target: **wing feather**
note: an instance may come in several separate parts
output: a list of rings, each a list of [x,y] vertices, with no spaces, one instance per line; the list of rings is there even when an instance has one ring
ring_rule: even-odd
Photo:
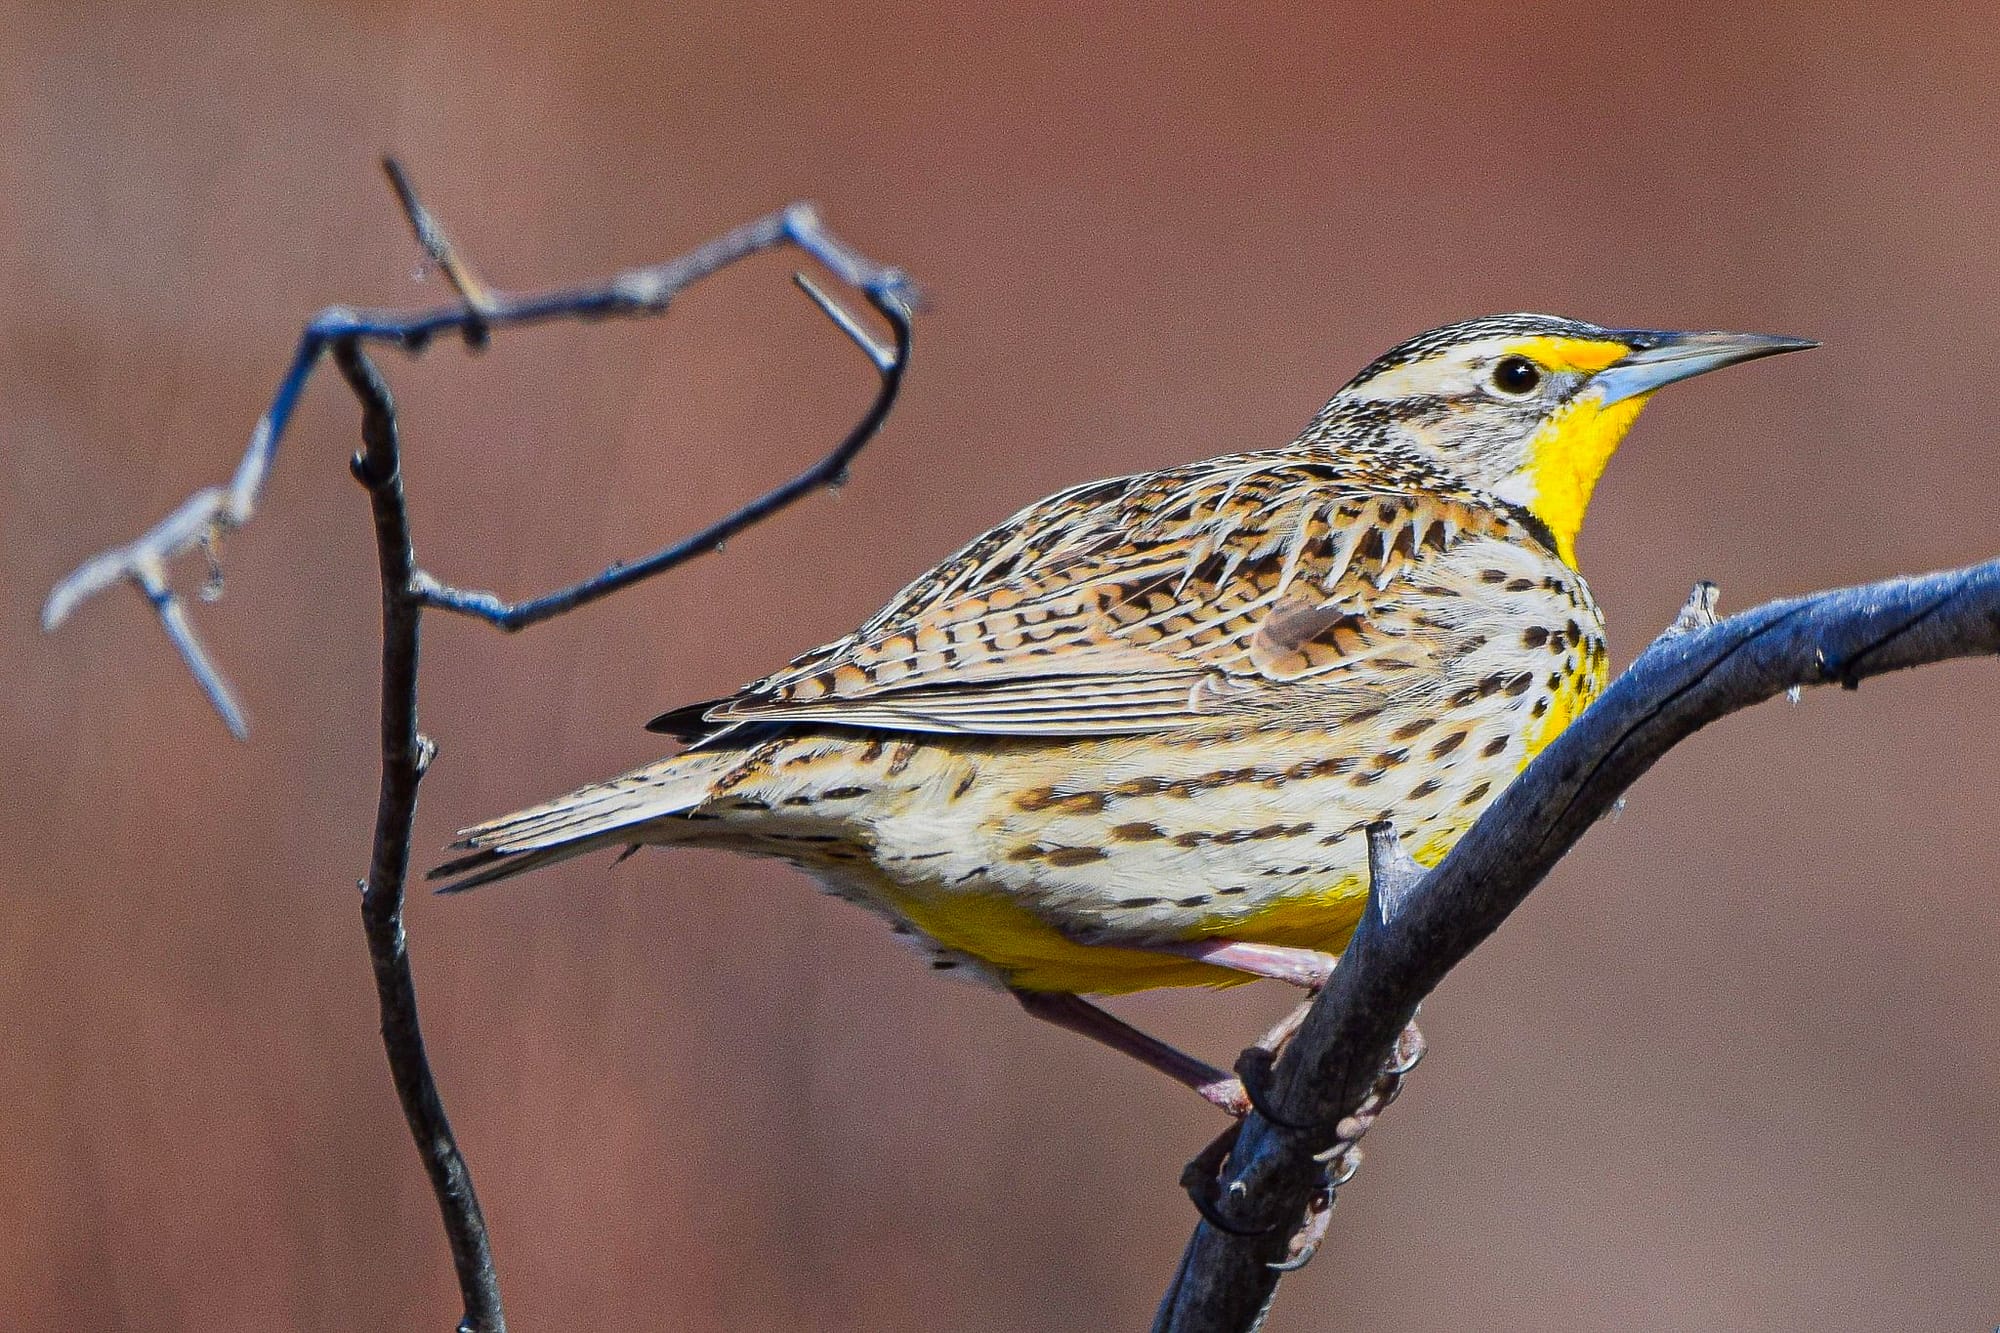
[[[1468,536],[1536,540],[1498,501],[1444,477],[1291,451],[1231,456],[1184,468],[1078,486],[1023,510],[908,587],[858,631],[699,711],[665,715],[683,732],[765,721],[1002,735],[1109,735],[1155,731],[1289,709],[1286,692],[1302,681],[1361,706],[1401,685],[1390,679],[1447,650],[1436,628],[1399,614],[1398,583]]]

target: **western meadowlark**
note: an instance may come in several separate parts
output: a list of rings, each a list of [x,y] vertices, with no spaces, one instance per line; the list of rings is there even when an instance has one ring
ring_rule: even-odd
[[[931,962],[1012,990],[1030,1012],[1130,1053],[1236,1111],[1243,1093],[1225,1074],[1129,1027],[1080,996],[1274,977],[1310,986],[1325,980],[1366,899],[1365,827],[1392,818],[1424,865],[1438,861],[1512,776],[1598,693],[1607,675],[1603,619],[1576,567],[1574,547],[1592,489],[1653,390],[1721,366],[1814,344],[1763,335],[1621,331],[1538,314],[1509,314],[1451,325],[1401,343],[1350,380],[1290,446],[1072,487],[1024,509],[912,583],[863,627],[727,697],[667,712],[650,726],[688,743],[682,754],[461,833],[465,855],[433,872],[461,890],[596,849],[663,844],[728,848],[801,866],[832,893],[881,914]]]

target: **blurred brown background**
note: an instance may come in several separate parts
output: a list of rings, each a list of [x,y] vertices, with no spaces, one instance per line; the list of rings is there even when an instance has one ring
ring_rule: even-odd
[[[388,1329],[445,1327],[455,1307],[441,1235],[380,1055],[354,892],[373,810],[376,596],[364,501],[344,472],[356,415],[330,374],[311,389],[259,520],[230,545],[228,599],[196,614],[254,717],[252,744],[230,742],[135,597],[113,594],[46,640],[32,622],[51,581],[231,469],[305,315],[326,302],[430,303],[373,159],[395,150],[491,279],[529,288],[664,257],[790,197],[816,197],[841,235],[920,276],[934,293],[904,403],[843,494],[818,498],[678,575],[514,639],[444,619],[428,635],[423,722],[442,743],[417,826],[426,856],[457,826],[651,757],[650,714],[729,687],[852,625],[915,572],[1018,504],[1079,479],[1282,442],[1362,362],[1408,332],[1476,313],[1531,307],[1624,324],[1761,329],[1822,337],[1825,349],[1664,394],[1608,476],[1582,554],[1626,657],[1669,620],[1695,577],[1719,579],[1726,605],[1993,555],[1996,27],[1985,5],[1884,22],[1877,6],[1238,6],[1225,13],[867,6],[837,20],[715,7],[383,4],[0,7],[0,438],[5,630],[0,633],[0,1322],[11,1328]],[[1995,670],[1971,662],[1737,716],[1674,753],[1426,1009],[1434,1054],[1374,1138],[1321,1259],[1284,1286],[1273,1328],[1971,1328],[2000,1321],[2000,1115]],[[458,900],[413,899],[409,922],[435,1063],[485,1203],[516,1328],[1105,1329],[1146,1320],[1192,1219],[1174,1175],[1216,1125],[1195,1099],[984,992],[933,978],[869,919],[773,865],[658,855],[586,863]],[[452,346],[385,365],[403,402],[421,557],[444,577],[520,596],[643,551],[736,503],[825,447],[867,398],[868,372],[766,259],[696,291],[664,322],[513,334],[476,360]],[[1138,997],[1120,1011],[1219,1058],[1288,1001],[1257,989]]]

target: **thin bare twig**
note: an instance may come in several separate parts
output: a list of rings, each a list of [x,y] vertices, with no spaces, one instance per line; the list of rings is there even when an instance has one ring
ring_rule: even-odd
[[[466,1162],[455,1141],[426,1053],[402,916],[418,787],[436,749],[417,727],[420,625],[426,607],[469,614],[511,631],[545,620],[677,565],[815,490],[838,482],[853,458],[879,430],[897,396],[910,347],[913,288],[899,272],[871,264],[825,231],[809,207],[794,205],[737,229],[679,259],[622,274],[603,284],[524,298],[495,293],[477,279],[395,162],[384,164],[420,244],[463,299],[463,305],[416,313],[325,311],[311,321],[230,485],[202,490],[136,541],[92,558],[57,586],[44,608],[44,627],[53,628],[81,601],[121,580],[134,583],[152,601],[171,640],[233,734],[244,735],[243,717],[167,582],[166,565],[175,556],[199,547],[214,561],[220,537],[251,518],[278,445],[307,380],[327,349],[361,406],[363,446],[351,469],[369,495],[374,519],[383,611],[380,717],[381,773],[369,874],[361,882],[363,921],[376,983],[384,1047],[404,1115],[436,1195],[462,1293],[461,1333],[504,1333],[504,1314],[488,1234]],[[797,280],[815,305],[868,356],[878,375],[879,389],[864,415],[830,453],[796,476],[693,535],[631,564],[615,565],[592,578],[520,604],[446,587],[416,566],[401,475],[397,420],[390,390],[362,347],[385,342],[414,353],[438,332],[456,330],[476,349],[498,328],[550,319],[661,313],[679,290],[745,257],[781,244],[798,246],[864,295],[893,331],[886,346],[801,274]]]
[[[378,996],[383,1040],[401,1106],[438,1200],[464,1304],[460,1333],[504,1333],[505,1319],[488,1234],[467,1163],[459,1149],[427,1059],[402,916],[418,787],[435,749],[417,727],[418,646],[422,604],[409,592],[414,556],[401,475],[397,418],[388,386],[355,341],[335,343],[334,360],[362,406],[363,449],[352,461],[352,472],[368,493],[373,513],[382,597],[383,634],[380,696],[381,774],[370,868],[360,885],[362,914]]]
[[[894,330],[894,347],[886,350],[810,286],[807,293],[869,357],[882,381],[876,398],[856,428],[826,457],[724,519],[659,551],[531,601],[511,605],[490,593],[453,590],[419,571],[413,574],[425,604],[480,618],[503,629],[517,630],[602,597],[714,548],[723,539],[814,491],[836,482],[888,413],[900,387],[917,290],[902,271],[873,264],[825,229],[813,207],[795,203],[737,228],[674,260],[625,272],[599,284],[519,296],[493,291],[477,280],[392,159],[384,164],[421,245],[463,298],[459,303],[415,312],[327,308],[307,323],[272,401],[228,485],[200,490],[140,538],[92,557],[57,584],[43,605],[42,628],[52,631],[82,602],[119,582],[130,582],[148,597],[192,675],[234,735],[248,734],[242,710],[194,632],[165,574],[170,560],[196,548],[214,556],[224,536],[251,520],[300,396],[326,350],[338,342],[391,344],[414,355],[440,333],[457,332],[477,348],[498,328],[558,320],[662,314],[685,288],[749,256],[784,245],[796,246],[864,297]]]
[[[1778,601],[1718,621],[1713,618],[1713,585],[1698,585],[1681,617],[1527,767],[1437,866],[1397,894],[1387,894],[1371,833],[1372,899],[1331,980],[1272,1069],[1266,1104],[1283,1108],[1284,1125],[1258,1112],[1247,1118],[1221,1161],[1211,1148],[1201,1161],[1223,1224],[1198,1223],[1156,1315],[1155,1333],[1240,1333],[1260,1326],[1283,1272],[1297,1264],[1296,1234],[1314,1225],[1314,1200],[1327,1190],[1324,1159],[1367,1108],[1399,1037],[1423,998],[1509,915],[1594,822],[1670,748],[1709,722],[1799,686],[1837,683],[1852,689],[1862,678],[1943,660],[2000,653],[2000,559],[1975,566]]]

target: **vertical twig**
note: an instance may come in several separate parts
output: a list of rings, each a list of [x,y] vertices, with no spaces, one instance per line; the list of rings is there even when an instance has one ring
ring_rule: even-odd
[[[427,1058],[402,917],[418,789],[435,747],[418,731],[417,690],[422,603],[412,589],[415,562],[400,470],[398,430],[393,401],[386,383],[352,338],[334,343],[334,360],[362,406],[362,450],[352,459],[352,472],[370,496],[381,586],[383,627],[380,696],[381,773],[372,855],[367,877],[361,883],[361,909],[380,1007],[382,1038],[399,1100],[438,1202],[464,1303],[459,1333],[505,1333],[505,1318],[487,1230],[468,1166],[457,1145]]]

